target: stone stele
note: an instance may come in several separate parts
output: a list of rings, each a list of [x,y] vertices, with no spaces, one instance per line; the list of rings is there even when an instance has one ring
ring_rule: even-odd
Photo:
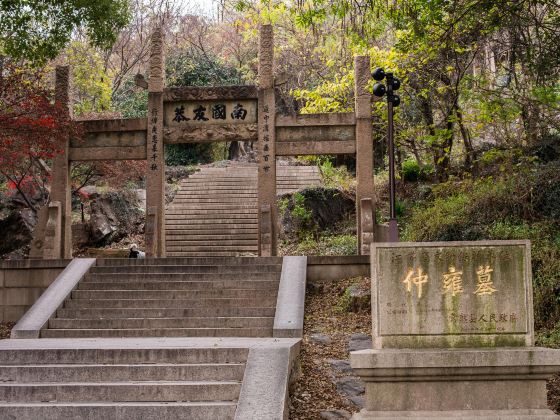
[[[559,419],[547,406],[546,379],[560,371],[560,350],[534,347],[530,254],[530,241],[481,241],[476,242],[418,243],[375,243],[371,246],[373,349],[352,352],[350,356],[352,369],[366,384],[366,407],[352,419],[509,419]]]
[[[377,321],[373,326],[374,348],[434,348],[516,346],[533,346],[533,320],[530,259],[530,245],[528,241],[502,243],[480,242],[460,243],[394,244],[372,245],[372,310]]]

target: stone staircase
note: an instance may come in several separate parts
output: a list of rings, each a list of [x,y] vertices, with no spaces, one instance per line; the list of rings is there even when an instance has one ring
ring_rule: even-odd
[[[254,255],[258,253],[257,238],[257,164],[232,164],[226,167],[205,167],[182,182],[180,188],[173,201],[166,210],[166,249],[168,257],[209,256],[227,256]],[[321,184],[321,177],[317,167],[277,165],[277,191],[279,195],[296,191],[302,188]]]
[[[238,257],[196,258],[144,259],[140,260],[122,259],[98,260],[97,265],[92,267],[53,318],[49,320],[48,328],[41,330],[41,337],[49,338],[120,337],[271,337],[274,320],[278,287],[282,266],[282,258],[242,258]]]
[[[208,343],[204,346],[186,348],[169,341],[157,347],[145,340],[141,341],[99,340],[42,339],[38,340],[8,340],[0,351],[0,419],[36,420],[55,419],[183,419],[198,420],[234,418],[249,350],[245,348],[225,347],[215,343]]]

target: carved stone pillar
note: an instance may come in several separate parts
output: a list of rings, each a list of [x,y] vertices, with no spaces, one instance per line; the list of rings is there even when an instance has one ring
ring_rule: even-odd
[[[157,228],[154,230],[146,229],[146,244],[151,244],[146,251],[149,257],[165,257],[165,208],[164,204],[165,190],[165,168],[163,134],[163,99],[164,77],[163,34],[161,28],[155,28],[151,38],[151,45],[148,88],[148,113],[147,154],[146,193],[146,213],[148,218],[148,209],[152,210],[154,219],[150,222]]]
[[[260,29],[259,56],[258,124],[258,201],[259,217],[258,221],[259,231],[258,239],[259,247],[259,255],[264,256],[277,255],[277,237],[276,178],[275,125],[275,118],[276,114],[273,66],[274,62],[274,50],[273,29],[271,25],[262,25]]]
[[[70,172],[69,149],[69,137],[65,136],[61,141],[61,147],[62,153],[56,156],[53,160],[53,172],[50,198],[52,202],[60,202],[60,241],[56,244],[56,248],[49,251],[49,258],[72,258],[72,238],[71,227],[72,223],[71,206],[71,193]],[[70,83],[71,75],[69,66],[57,66],[55,72],[55,102],[60,105],[67,114],[68,119],[71,117],[70,88]]]
[[[358,253],[362,254],[364,248],[362,226],[361,204],[363,199],[373,199],[374,192],[373,175],[373,147],[372,126],[371,103],[371,95],[368,89],[368,84],[371,77],[370,60],[368,56],[357,56],[354,60],[355,86],[355,105],[356,127],[356,176],[357,180],[356,197],[356,212],[358,243]],[[375,203],[372,203],[371,208],[372,216],[375,223]]]

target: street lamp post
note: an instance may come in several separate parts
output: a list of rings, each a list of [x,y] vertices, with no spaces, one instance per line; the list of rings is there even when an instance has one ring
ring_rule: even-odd
[[[393,121],[394,107],[398,107],[400,103],[400,97],[393,92],[400,88],[400,80],[389,72],[385,73],[384,69],[378,67],[373,71],[372,76],[378,83],[374,84],[373,91],[374,95],[380,97],[387,95],[388,113],[388,132],[387,136],[388,142],[389,168],[389,202],[390,206],[389,225],[389,242],[398,242],[398,228],[396,214],[395,169],[394,125]],[[386,86],[380,82],[386,78]]]

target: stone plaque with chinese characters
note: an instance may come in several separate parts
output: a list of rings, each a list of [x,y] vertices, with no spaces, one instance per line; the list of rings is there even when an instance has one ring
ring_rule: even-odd
[[[165,102],[164,108],[165,112],[164,121],[164,143],[189,143],[223,141],[257,141],[257,101],[253,99],[244,99],[242,100],[214,100],[180,101]]]
[[[419,348],[492,347],[529,346],[533,344],[533,319],[530,256],[530,243],[526,241],[482,241],[474,242],[412,243],[372,244],[372,302],[374,346],[378,348]]]

